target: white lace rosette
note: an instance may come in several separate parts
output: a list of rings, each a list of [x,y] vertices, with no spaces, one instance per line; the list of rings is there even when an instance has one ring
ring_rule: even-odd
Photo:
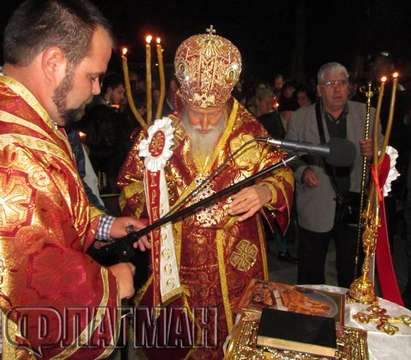
[[[172,155],[171,146],[172,148],[173,142],[174,129],[172,126],[172,120],[166,116],[161,119],[156,120],[152,126],[148,130],[148,138],[141,141],[139,149],[139,156],[145,158],[144,163],[147,170],[154,172],[162,170]]]
[[[166,116],[161,119],[156,120],[148,130],[148,135],[147,139],[141,141],[139,149],[139,156],[144,158],[144,162],[146,169],[146,175],[144,180],[146,196],[147,199],[153,198],[153,190],[156,193],[154,197],[158,199],[159,214],[160,218],[169,212],[169,205],[168,188],[165,177],[164,168],[173,153],[171,149],[173,145],[174,130],[171,119]],[[180,284],[178,268],[176,257],[172,225],[169,222],[161,227],[159,259],[160,257],[159,282],[161,298],[162,303],[166,302],[182,292]],[[150,174],[160,174],[158,183],[149,183],[151,178]],[[148,210],[152,214],[152,209]]]
[[[398,151],[394,148],[390,146],[387,146],[386,150],[386,154],[389,155],[390,159],[390,169],[387,178],[383,187],[383,194],[385,198],[388,195],[392,188],[390,184],[400,176],[400,174],[396,168],[397,167],[395,167],[398,156]]]

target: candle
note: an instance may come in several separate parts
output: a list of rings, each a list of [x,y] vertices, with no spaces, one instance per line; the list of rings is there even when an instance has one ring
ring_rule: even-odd
[[[384,93],[385,85],[387,79],[386,75],[381,78],[381,84],[379,90],[379,94],[375,116],[373,132],[373,157],[375,162],[377,161],[378,157],[378,131],[380,123],[380,118],[382,102],[383,97]]]
[[[129,76],[127,57],[126,55],[127,55],[128,50],[125,46],[122,50],[122,63],[123,73],[126,91],[126,93],[129,105],[132,112],[136,119],[139,123],[142,128],[146,130],[147,126],[142,116],[136,108],[132,94]]]
[[[151,67],[151,45],[152,37],[153,36],[150,35],[146,36],[146,97],[147,103],[146,101],[147,111],[147,124],[150,125],[152,120],[152,88]]]
[[[384,137],[384,140],[381,151],[380,162],[381,162],[385,153],[385,150],[388,144],[391,132],[394,114],[395,106],[396,94],[398,83],[398,79],[399,75],[396,71],[392,76],[393,76],[392,89],[390,105],[388,118],[386,130]]]
[[[81,131],[79,131],[78,134],[81,142],[84,143],[86,139],[87,135],[87,134]]]
[[[165,76],[164,71],[163,54],[163,50],[161,46],[161,39],[157,37],[156,41],[157,45],[156,46],[158,62],[160,85],[160,95],[159,100],[157,105],[156,118],[157,119],[159,119],[162,115],[165,96]]]

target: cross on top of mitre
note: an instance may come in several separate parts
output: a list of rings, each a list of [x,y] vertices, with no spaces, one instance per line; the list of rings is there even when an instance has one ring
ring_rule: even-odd
[[[206,29],[206,31],[208,34],[209,35],[213,35],[217,32],[216,31],[213,26],[214,25],[210,25],[209,28]]]

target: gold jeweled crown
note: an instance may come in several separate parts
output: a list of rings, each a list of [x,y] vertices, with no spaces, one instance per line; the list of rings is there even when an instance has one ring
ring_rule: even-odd
[[[230,41],[220,36],[214,34],[215,31],[211,25],[206,34],[196,35],[190,37],[181,43],[177,50],[175,58],[175,70],[176,76],[180,84],[180,93],[182,97],[187,103],[204,108],[223,105],[229,99],[232,90],[236,83],[238,82],[242,67],[241,60],[241,55],[237,47],[233,45]]]

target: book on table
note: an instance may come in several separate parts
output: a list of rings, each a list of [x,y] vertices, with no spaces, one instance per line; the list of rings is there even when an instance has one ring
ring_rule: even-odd
[[[335,357],[337,348],[336,337],[336,326],[334,318],[313,315],[309,315],[288,311],[279,310],[271,308],[263,308],[257,334],[257,346],[268,348],[272,347],[276,349],[296,351],[320,356]]]

